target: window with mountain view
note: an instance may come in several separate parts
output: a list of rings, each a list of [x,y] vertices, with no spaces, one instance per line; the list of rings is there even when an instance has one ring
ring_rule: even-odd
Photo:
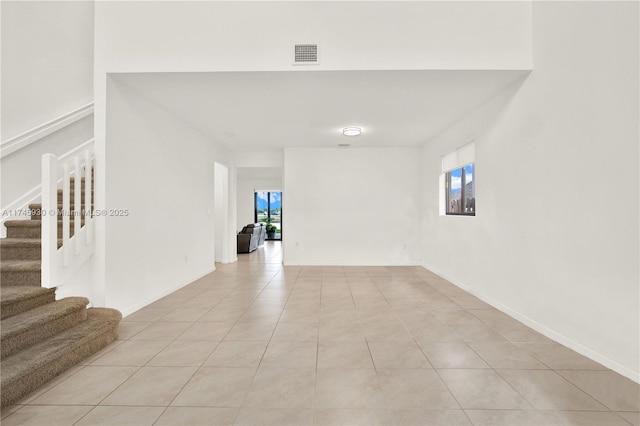
[[[255,191],[255,222],[259,222],[272,225],[275,229],[272,239],[280,240],[282,236],[282,192],[274,191]]]
[[[445,178],[446,204],[446,214],[451,215],[466,215],[475,216],[476,209],[475,206],[475,192],[474,169],[474,164],[472,163],[459,168],[454,169],[446,173]]]

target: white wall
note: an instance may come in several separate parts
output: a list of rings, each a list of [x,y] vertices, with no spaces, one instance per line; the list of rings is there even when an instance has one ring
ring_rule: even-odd
[[[104,254],[97,253],[97,261],[104,263],[98,267],[104,269],[105,305],[119,309],[126,315],[213,270],[214,266],[214,162],[226,163],[227,159],[215,144],[154,104],[139,96],[123,84],[124,77],[111,77],[108,83],[106,165],[104,187],[96,187],[98,209],[130,209],[129,217],[108,217],[102,224],[105,233],[98,232],[98,244],[106,248]],[[98,196],[104,190],[104,199]]]
[[[214,163],[214,209],[213,213],[214,217],[215,262],[229,261],[224,256],[226,247],[228,243],[227,232],[228,223],[229,187],[228,181],[229,179],[229,173],[228,168],[218,163]]]
[[[424,147],[423,266],[435,271],[560,342],[633,379],[639,381],[639,236],[638,61],[638,3],[618,2],[534,2],[534,70],[526,79],[432,141]],[[438,215],[438,181],[441,155],[475,138],[477,217],[450,217]]]
[[[420,150],[411,148],[319,148],[315,149],[291,148],[285,150],[283,205],[284,215],[284,263],[288,265],[308,264],[343,265],[409,265],[420,264],[420,222],[419,205],[421,181]]]
[[[227,216],[228,220],[226,228],[226,239],[227,237],[226,251],[224,248],[222,262],[225,263],[231,263],[237,261],[237,240],[236,236],[237,222],[237,173],[232,156],[228,152],[228,162],[227,166],[228,172],[228,205]]]
[[[281,2],[201,2],[157,1],[153,2],[97,2],[96,22],[98,46],[108,72],[151,71],[282,70],[334,69],[531,69],[531,7],[529,2]],[[294,43],[320,43],[321,65],[316,67],[292,67],[292,52]]]
[[[2,205],[3,208],[21,197],[27,192],[41,184],[41,159],[43,154],[50,153],[59,156],[66,153],[81,144],[93,138],[93,115],[88,116],[28,145],[21,149],[5,156],[0,160]]]
[[[93,116],[84,114],[84,118],[74,121],[68,119],[69,115],[93,101],[93,65],[94,5],[92,1],[74,2],[53,1],[46,2],[3,1],[0,6],[2,13],[0,19],[2,61],[0,67],[0,82],[2,94],[0,102],[0,149],[2,156],[0,163],[1,176],[0,203],[3,209],[23,209],[30,202],[37,201],[41,179],[41,156],[46,153],[60,155],[93,138]],[[67,125],[55,131],[46,123],[65,118]],[[0,225],[0,236],[6,236],[6,228]],[[1,219],[14,219],[14,216],[5,216]]]
[[[93,81],[94,1],[2,1],[1,32],[1,46],[2,54],[1,75],[2,95],[1,140],[4,141],[85,105],[93,101]]]

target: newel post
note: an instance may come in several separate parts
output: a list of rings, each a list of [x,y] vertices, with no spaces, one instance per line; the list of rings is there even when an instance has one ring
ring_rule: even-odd
[[[41,253],[42,257],[41,278],[41,283],[42,287],[52,288],[56,286],[56,282],[54,262],[57,250],[57,208],[58,204],[57,199],[57,171],[58,161],[56,156],[52,154],[45,154],[42,158],[42,209],[40,213],[41,217]]]

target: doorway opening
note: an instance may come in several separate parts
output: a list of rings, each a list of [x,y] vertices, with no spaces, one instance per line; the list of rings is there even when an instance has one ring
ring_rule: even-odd
[[[256,223],[264,223],[267,227],[267,240],[282,240],[282,191],[255,191],[254,198],[254,219]]]

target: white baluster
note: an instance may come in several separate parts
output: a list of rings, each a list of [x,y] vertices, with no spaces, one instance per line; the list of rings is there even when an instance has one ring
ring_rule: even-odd
[[[55,263],[57,251],[57,185],[57,174],[58,164],[57,157],[52,154],[45,154],[42,158],[42,187],[41,234],[41,253],[42,263],[41,284],[43,287],[50,288],[57,285],[57,271]]]
[[[68,162],[63,165],[64,176],[63,181],[63,203],[62,212],[63,218],[62,222],[63,250],[63,266],[66,267],[69,265],[70,249],[70,181],[70,168]]]
[[[83,212],[85,216],[86,236],[86,244],[91,244],[92,242],[91,228],[87,226],[92,220],[91,212],[92,210],[92,194],[91,190],[92,186],[92,160],[91,151],[87,150],[85,153],[85,212]]]
[[[58,295],[83,294],[87,289],[68,287],[71,278],[76,271],[91,258],[95,250],[93,231],[92,198],[91,189],[93,185],[92,166],[95,162],[93,151],[90,149],[76,150],[71,154],[60,158],[48,153],[42,157],[42,240],[42,287],[58,287]],[[62,176],[62,203],[58,209],[58,180]],[[71,217],[74,217],[74,238],[71,238]],[[58,238],[62,238],[62,247],[58,249]],[[58,234],[58,224],[62,227],[61,235]],[[70,181],[71,177],[75,178],[73,188]],[[83,173],[86,181],[82,184]],[[71,211],[71,202],[75,204]],[[72,189],[75,195],[71,198]],[[82,202],[84,190],[84,206]],[[62,220],[58,221],[62,213]]]
[[[80,157],[79,155],[74,158],[75,177],[74,188],[74,239],[75,253],[76,255],[80,254],[81,248],[80,242],[79,244],[82,214],[81,193],[81,179],[82,175],[81,168]]]

